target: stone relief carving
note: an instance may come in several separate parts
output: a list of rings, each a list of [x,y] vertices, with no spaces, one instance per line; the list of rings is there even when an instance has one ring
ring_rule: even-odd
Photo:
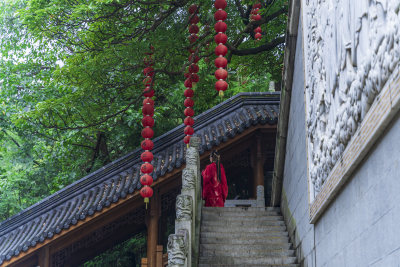
[[[197,149],[193,147],[188,147],[186,151],[186,162],[187,166],[194,166],[194,168],[197,164],[198,154]]]
[[[306,117],[309,160],[309,175],[314,187],[315,195],[319,192],[330,172],[340,158],[351,138],[354,134],[391,73],[399,63],[400,57],[400,2],[388,0],[303,0],[303,19],[305,63],[306,108],[307,112]]]
[[[193,189],[195,188],[196,178],[194,170],[185,168],[182,173],[182,189],[186,190],[187,189]]]
[[[178,195],[176,201],[176,219],[179,220],[191,220],[192,218],[192,213],[193,201],[191,196],[187,195]]]
[[[185,262],[187,253],[188,251],[187,244],[188,234],[186,230],[179,230],[177,234],[173,234],[169,235],[167,246],[168,260],[168,267],[180,267],[185,266]]]

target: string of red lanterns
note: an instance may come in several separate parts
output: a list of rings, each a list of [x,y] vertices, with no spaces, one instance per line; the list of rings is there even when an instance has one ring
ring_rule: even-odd
[[[193,88],[198,81],[199,83],[199,77],[198,75],[199,67],[197,63],[200,59],[197,55],[196,49],[192,46],[189,50],[190,53],[189,58],[189,63],[191,63],[188,68],[188,70],[185,74],[186,79],[184,83],[185,88],[184,95],[186,98],[184,102],[185,109],[184,114],[187,117],[184,119],[184,123],[186,126],[184,129],[184,134],[186,135],[183,140],[185,144],[189,144],[191,136],[195,133],[193,128],[194,122],[193,115],[194,117],[194,109],[193,111],[194,102],[192,98],[194,96],[194,92]],[[198,39],[199,26],[198,28],[197,24],[199,22],[198,11],[198,6],[194,4],[189,7],[189,12],[190,16],[189,21],[189,34],[190,32],[189,41],[191,45]]]
[[[261,3],[256,3],[255,5],[254,3],[251,13],[251,20],[256,21],[257,21],[261,20],[261,16],[259,13],[260,8],[262,7]],[[255,36],[254,36],[257,41],[261,40],[262,36],[261,32],[263,31],[259,25],[258,27],[254,29]]]
[[[214,15],[214,17],[217,22],[214,26],[216,33],[214,40],[217,45],[215,49],[215,53],[217,57],[214,62],[217,69],[215,72],[215,76],[217,80],[215,84],[215,89],[219,92],[219,96],[223,97],[225,91],[228,87],[228,83],[225,81],[228,75],[226,69],[228,61],[224,56],[228,53],[228,49],[225,45],[227,41],[227,36],[225,33],[227,29],[227,24],[224,22],[227,18],[227,13],[224,9],[226,8],[227,4],[226,0],[215,0],[214,5],[217,10]]]
[[[143,197],[146,204],[146,209],[149,202],[149,198],[153,196],[153,190],[150,186],[153,184],[153,179],[151,175],[150,175],[153,171],[153,166],[151,163],[153,159],[153,153],[149,151],[153,149],[154,145],[151,139],[154,135],[154,132],[152,128],[154,125],[154,101],[152,98],[154,95],[154,90],[152,87],[154,75],[154,68],[153,70],[154,61],[153,59],[154,47],[150,46],[151,51],[145,54],[147,54],[144,60],[145,67],[143,72],[146,77],[144,80],[145,88],[143,92],[144,97],[142,110],[143,116],[142,122],[143,128],[141,134],[144,139],[141,144],[141,146],[144,151],[141,155],[141,158],[144,163],[141,166],[141,173],[143,174],[140,179],[140,182],[143,186],[140,191],[141,196]]]

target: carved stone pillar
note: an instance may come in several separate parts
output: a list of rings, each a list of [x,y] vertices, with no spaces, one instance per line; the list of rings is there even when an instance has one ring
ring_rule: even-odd
[[[147,236],[147,249],[148,267],[156,267],[156,251],[158,239],[158,223],[160,215],[160,199],[159,192],[158,188],[154,188],[154,192],[153,196],[150,201],[150,208],[146,216]]]
[[[176,205],[175,234],[169,236],[167,249],[168,251],[168,267],[196,267],[197,263],[199,244],[200,214],[201,216],[200,173],[200,159],[198,149],[200,144],[200,140],[197,136],[190,139],[190,145],[186,151],[186,167],[182,173],[182,187],[181,194],[177,196]]]
[[[187,254],[189,249],[188,246],[188,234],[186,230],[181,229],[177,232],[179,233],[169,235],[167,247],[168,253],[168,267],[182,267],[186,266],[187,262]]]

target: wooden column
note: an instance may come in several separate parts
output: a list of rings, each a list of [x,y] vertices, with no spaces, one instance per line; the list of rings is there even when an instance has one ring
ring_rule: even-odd
[[[156,267],[156,251],[158,239],[158,229],[159,231],[158,223],[160,215],[161,206],[159,192],[158,188],[153,188],[154,191],[153,196],[150,200],[150,207],[147,214],[146,218],[147,232],[147,251],[148,267]]]
[[[264,186],[264,160],[262,148],[262,142],[261,138],[262,138],[260,133],[259,132],[256,136],[255,149],[253,150],[255,154],[254,157],[255,161],[254,172],[254,186],[253,190],[254,196],[255,198],[257,194],[257,186],[261,185]]]
[[[44,246],[39,250],[38,259],[38,266],[43,267],[50,267],[50,257],[49,248],[48,246]]]

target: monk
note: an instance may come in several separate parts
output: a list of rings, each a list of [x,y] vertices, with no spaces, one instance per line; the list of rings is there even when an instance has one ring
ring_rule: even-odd
[[[203,181],[203,186],[202,197],[205,201],[205,207],[223,207],[228,194],[228,188],[225,173],[223,166],[220,162],[220,156],[218,152],[214,150],[210,155],[210,160],[211,164],[207,165],[207,167],[202,171]]]

